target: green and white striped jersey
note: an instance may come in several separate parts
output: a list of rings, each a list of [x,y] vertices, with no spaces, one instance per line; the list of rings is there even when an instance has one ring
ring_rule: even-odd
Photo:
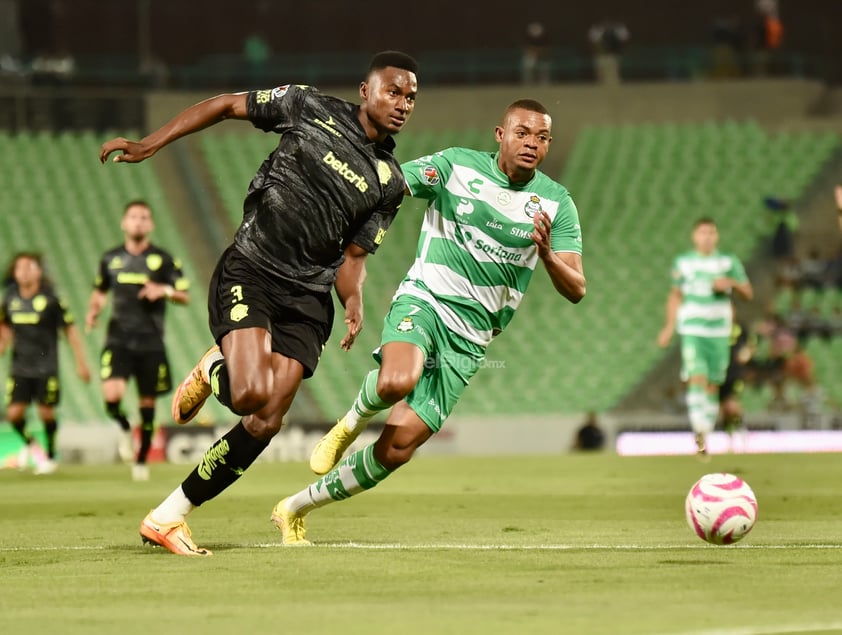
[[[497,165],[497,154],[461,148],[451,148],[401,165],[412,196],[429,201],[419,239],[415,262],[394,296],[408,294],[418,297],[433,305],[449,329],[472,342],[485,346],[509,324],[523,297],[538,261],[537,248],[530,236],[534,229],[533,218],[542,209],[551,218],[551,244],[554,251],[582,253],[582,239],[577,209],[566,188],[538,171],[528,183],[513,185]]]
[[[745,282],[747,278],[743,265],[736,256],[716,251],[709,255],[703,255],[695,251],[690,251],[679,255],[675,260],[672,271],[673,286],[679,288],[683,298],[677,314],[677,332],[682,335],[689,335],[707,337],[729,337],[732,329],[732,310],[730,294],[713,292],[713,282],[716,278],[729,277],[740,283]]]

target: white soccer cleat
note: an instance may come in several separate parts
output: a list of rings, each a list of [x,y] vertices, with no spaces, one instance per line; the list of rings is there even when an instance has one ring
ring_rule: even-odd
[[[135,482],[144,482],[149,481],[150,477],[149,467],[145,464],[136,464],[132,466],[132,480]]]
[[[54,461],[48,458],[48,459],[38,462],[33,469],[33,473],[37,475],[47,475],[52,474],[56,472],[58,468],[58,464]]]
[[[124,463],[129,464],[134,460],[134,455],[133,438],[131,430],[120,430],[117,449],[120,460]]]

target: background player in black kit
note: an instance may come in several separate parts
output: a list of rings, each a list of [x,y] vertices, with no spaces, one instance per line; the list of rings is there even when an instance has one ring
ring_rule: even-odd
[[[182,555],[210,555],[210,551],[194,545],[184,517],[197,506],[221,493],[248,468],[278,431],[302,380],[312,375],[333,323],[332,287],[345,310],[346,333],[340,346],[350,348],[362,325],[362,293],[366,256],[378,248],[402,200],[405,184],[399,164],[394,160],[392,135],[400,131],[414,110],[417,88],[415,60],[405,54],[388,50],[375,56],[359,89],[359,106],[303,86],[288,85],[269,90],[221,95],[192,106],[138,143],[119,138],[104,143],[99,159],[104,162],[115,151],[114,161],[141,162],[172,141],[226,119],[248,120],[264,131],[283,134],[277,147],[263,163],[251,183],[244,204],[244,215],[233,244],[223,254],[211,280],[208,300],[210,327],[216,342],[177,390],[173,403],[173,418],[181,423],[191,420],[211,393],[243,419],[208,449],[199,465],[140,525],[143,539]]]
[[[172,385],[164,341],[164,323],[167,300],[184,305],[189,301],[188,289],[189,283],[182,273],[180,263],[168,253],[150,242],[148,237],[154,228],[151,208],[145,201],[137,200],[126,204],[121,224],[125,239],[123,244],[106,252],[100,260],[86,318],[86,327],[91,330],[96,324],[97,317],[106,305],[109,291],[113,292],[113,306],[101,359],[102,390],[107,412],[121,427],[119,450],[122,459],[127,462],[134,461],[132,479],[142,481],[150,478],[146,462],[154,430],[156,396],[171,391]],[[140,422],[140,446],[135,457],[132,441],[130,423],[120,406],[130,377],[135,377],[139,396]]]
[[[36,459],[35,472],[42,474],[50,473],[56,470],[56,453],[55,442],[58,425],[55,408],[59,402],[60,388],[58,373],[58,333],[64,331],[75,357],[77,374],[85,382],[90,381],[90,373],[86,362],[82,344],[71,313],[44,276],[41,258],[38,253],[20,253],[13,258],[4,281],[6,286],[0,311],[0,356],[4,353],[9,343],[13,342],[12,360],[6,393],[7,417],[13,428],[23,439],[25,447],[22,457],[25,465],[29,456]],[[37,403],[39,416],[43,424],[47,447],[47,460],[40,460],[29,450],[34,439],[25,432],[26,410],[32,401]]]

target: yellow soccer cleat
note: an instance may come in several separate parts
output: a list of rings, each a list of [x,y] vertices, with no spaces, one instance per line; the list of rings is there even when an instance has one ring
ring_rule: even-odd
[[[214,345],[206,352],[179,386],[174,395],[172,403],[172,416],[174,421],[179,424],[185,424],[194,418],[212,392],[209,379],[205,374],[204,367],[205,361],[209,355],[219,351],[219,346]]]
[[[150,544],[164,547],[175,554],[189,556],[211,556],[212,552],[208,549],[197,547],[191,537],[191,532],[185,521],[166,524],[156,522],[152,517],[151,511],[143,520],[140,526],[140,534],[144,544]]]
[[[309,463],[311,471],[320,476],[325,474],[337,465],[346,451],[359,435],[363,428],[362,426],[353,431],[349,431],[345,425],[345,418],[343,417],[321,438],[312,451]]]
[[[284,546],[310,546],[313,544],[305,538],[306,534],[306,530],[304,522],[305,514],[289,512],[286,506],[287,499],[282,499],[275,507],[272,512],[271,519],[274,524],[282,533],[282,541]]]

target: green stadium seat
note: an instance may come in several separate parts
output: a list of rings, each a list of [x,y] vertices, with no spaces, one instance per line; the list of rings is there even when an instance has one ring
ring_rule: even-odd
[[[194,300],[186,307],[171,307],[169,311],[167,341],[174,382],[179,381],[210,343],[204,298],[206,291],[196,284],[197,277],[186,242],[182,240],[152,163],[133,165],[102,166],[97,159],[101,138],[91,133],[26,133],[14,135],[0,132],[1,161],[16,185],[0,190],[0,206],[5,212],[0,215],[0,249],[8,256],[21,250],[37,250],[45,254],[47,270],[77,318],[77,324],[81,329],[100,254],[124,240],[119,226],[122,209],[129,200],[139,197],[148,200],[154,209],[156,228],[152,240],[182,259],[186,275],[193,281]],[[97,380],[86,386],[76,380],[70,350],[63,344],[60,367],[63,385],[61,411],[62,421],[86,423],[107,421]],[[88,360],[93,370],[97,369],[108,316],[107,312],[100,318],[100,327],[85,339]],[[216,403],[210,403],[203,415],[207,420],[230,419],[230,413]],[[156,418],[162,423],[170,421],[168,398],[161,398]],[[136,418],[136,397],[132,385],[125,400],[126,409]]]

